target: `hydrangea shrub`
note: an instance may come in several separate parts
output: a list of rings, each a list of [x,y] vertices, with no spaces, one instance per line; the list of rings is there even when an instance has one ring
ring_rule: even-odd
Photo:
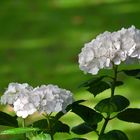
[[[21,84],[19,83],[10,83],[1,98],[1,104],[8,105],[12,107],[15,112],[16,116],[12,116],[8,114],[1,111],[0,114],[1,118],[0,121],[0,125],[15,127],[15,128],[7,130],[0,132],[1,135],[8,134],[24,134],[25,139],[34,140],[54,140],[55,133],[59,132],[63,132],[70,133],[70,128],[68,124],[65,124],[59,120],[65,114],[70,111],[81,117],[83,121],[80,125],[74,126],[71,130],[74,133],[78,135],[83,135],[93,131],[98,135],[98,140],[128,140],[128,136],[120,130],[111,130],[108,132],[106,132],[106,128],[110,120],[112,120],[116,118],[123,121],[136,123],[140,123],[140,108],[129,108],[130,102],[127,98],[123,96],[116,93],[115,89],[120,86],[124,84],[124,81],[120,80],[118,75],[123,73],[124,75],[133,77],[140,80],[140,69],[133,69],[129,70],[125,69],[120,69],[119,65],[133,63],[136,59],[139,63],[140,55],[140,30],[135,28],[136,27],[132,26],[128,29],[122,28],[121,30],[113,32],[112,33],[107,31],[99,35],[94,39],[90,42],[85,44],[81,51],[79,55],[79,68],[86,73],[90,73],[93,77],[93,78],[81,84],[80,87],[84,87],[90,93],[95,97],[99,94],[108,89],[110,89],[110,97],[101,100],[97,103],[93,109],[86,106],[82,104],[83,100],[74,101],[72,93],[68,90],[60,88],[56,85],[42,85],[34,88],[26,83]],[[44,118],[40,120],[34,122],[28,126],[26,125],[25,120],[29,115],[33,115],[35,112],[39,112]],[[98,75],[100,69],[107,69],[113,72],[110,74],[102,75]],[[72,138],[68,140],[86,140],[86,138]],[[17,118],[22,118],[23,120],[22,127],[19,123]],[[99,127],[101,121],[103,125]],[[55,114],[52,112],[56,112]]]

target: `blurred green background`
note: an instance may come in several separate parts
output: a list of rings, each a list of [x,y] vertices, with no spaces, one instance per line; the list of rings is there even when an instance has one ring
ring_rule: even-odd
[[[88,100],[85,104],[92,108],[97,101],[109,95],[109,90],[100,95],[96,99],[83,89],[79,89],[77,88],[80,83],[92,77],[90,74],[85,75],[79,68],[78,65],[78,55],[85,43],[96,37],[98,34],[107,30],[112,31],[117,30],[123,27],[127,28],[134,24],[138,28],[140,28],[140,0],[1,0],[0,3],[0,72],[0,94],[2,95],[9,82],[19,82],[21,83],[26,82],[33,86],[50,83],[59,85],[60,87],[68,89],[72,91],[76,100],[83,99]],[[120,77],[126,81],[126,84],[116,91],[120,94],[124,94],[131,100],[131,107],[140,107],[140,94],[139,81],[131,78]],[[108,130],[113,129],[120,129],[126,132],[131,140],[139,140],[140,134],[140,125],[124,123],[118,120],[114,120],[109,125]],[[72,127],[82,121],[82,120],[71,112],[62,118],[65,123],[69,123]],[[72,132],[71,135],[67,134],[56,134],[54,139],[59,140],[75,137],[76,136]],[[0,140],[22,140],[21,136],[0,136]],[[90,140],[97,139],[96,135],[94,132],[80,137],[88,138]],[[1,106],[1,110],[9,113],[9,108]],[[36,119],[36,117],[26,119],[28,124]],[[1,130],[6,128],[1,126]],[[135,65],[135,67],[139,67],[139,65]]]

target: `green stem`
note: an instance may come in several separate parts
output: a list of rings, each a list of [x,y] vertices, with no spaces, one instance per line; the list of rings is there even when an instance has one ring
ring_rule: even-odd
[[[110,119],[110,115],[108,115],[107,118],[106,118],[102,128],[100,133],[99,136],[99,140],[100,140],[101,136],[103,135],[107,125]]]
[[[117,66],[113,64],[114,76],[112,85],[111,90],[111,100],[113,98],[115,91],[115,87],[117,79],[117,72],[118,66]],[[103,119],[105,119],[105,121],[99,135],[99,140],[101,139],[102,135],[103,135],[109,121],[110,119],[111,121],[110,116],[110,114],[107,114],[107,117]]]
[[[53,135],[51,131],[52,131],[51,128],[50,120],[49,119],[50,115],[45,115],[47,120],[48,126],[50,132],[51,140],[55,140],[54,139]]]
[[[23,119],[22,124],[23,129],[25,126],[25,119]],[[24,135],[25,140],[27,140],[26,133]]]
[[[113,64],[114,76],[111,90],[111,97],[113,97],[115,92],[115,87],[117,79],[117,72],[118,66],[117,66]]]
[[[54,140],[53,135],[51,135],[51,140]]]

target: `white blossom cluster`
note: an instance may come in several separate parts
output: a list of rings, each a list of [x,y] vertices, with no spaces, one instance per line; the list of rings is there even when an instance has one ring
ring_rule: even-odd
[[[27,116],[32,114],[37,111],[42,112],[49,114],[53,112],[57,112],[61,111],[66,112],[65,110],[68,105],[71,104],[72,104],[73,100],[72,94],[70,91],[63,89],[62,89],[55,85],[43,85],[39,87],[34,88],[30,86],[26,83],[21,84],[17,83],[10,83],[7,89],[4,93],[4,94],[1,98],[1,104],[9,104],[13,106],[14,110],[19,117],[26,118]]]
[[[79,55],[79,65],[80,69],[87,73],[96,74],[97,74],[100,69],[107,68],[111,68],[112,66],[112,64],[118,65],[123,61],[125,61],[131,58],[135,58],[140,59],[140,30],[136,29],[135,26],[131,26],[131,27],[127,29],[123,28],[120,30],[112,33],[107,31],[102,34],[98,35],[95,40],[94,38],[91,42],[85,44],[85,45],[82,49],[81,53]]]
[[[48,85],[43,85],[34,89],[33,92],[33,96],[32,101],[36,104],[34,105],[38,108],[39,112],[47,112],[45,113],[50,114],[52,112],[57,112],[61,111],[65,112],[66,107],[73,102],[73,100],[71,92],[67,90],[59,88],[59,87],[55,85],[51,85],[52,84]]]

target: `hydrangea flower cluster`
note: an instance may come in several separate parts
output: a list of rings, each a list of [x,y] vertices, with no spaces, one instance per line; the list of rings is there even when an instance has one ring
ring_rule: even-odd
[[[32,114],[37,111],[42,112],[49,114],[53,112],[57,112],[61,111],[65,112],[66,107],[73,102],[73,99],[72,94],[70,91],[63,89],[62,89],[55,85],[43,85],[39,87],[34,88],[30,86],[26,83],[21,84],[17,83],[10,83],[7,90],[5,91],[3,96],[1,98],[1,104],[9,104],[13,106],[14,108],[14,110],[19,117],[26,118],[27,116]]]
[[[36,104],[33,105],[35,105],[39,112],[47,112],[45,113],[50,114],[52,112],[57,112],[61,111],[65,113],[66,111],[65,112],[66,107],[70,104],[72,104],[73,100],[72,93],[70,91],[63,89],[59,88],[58,86],[49,84],[50,85],[43,85],[34,89],[32,94],[33,94],[32,98],[32,102]]]
[[[127,29],[123,28],[120,30],[112,33],[107,31],[102,34],[99,35],[89,43],[86,43],[84,47],[79,55],[79,65],[80,69],[87,73],[96,74],[97,74],[100,69],[107,68],[111,68],[112,66],[112,64],[118,65],[123,61],[125,61],[131,58],[135,58],[140,59],[140,30],[136,29],[135,26],[131,26],[131,27]]]

